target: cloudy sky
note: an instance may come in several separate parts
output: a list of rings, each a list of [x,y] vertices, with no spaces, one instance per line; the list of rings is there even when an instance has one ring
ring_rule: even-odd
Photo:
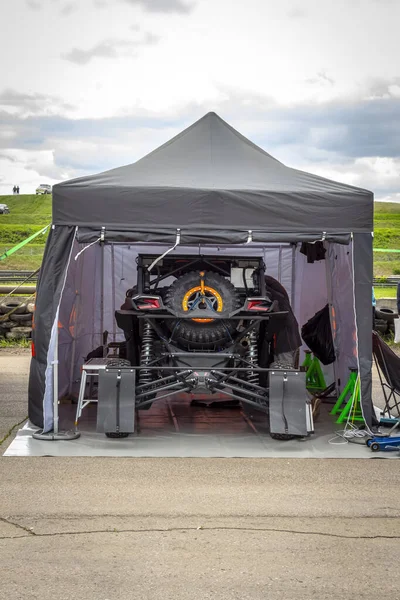
[[[31,193],[39,183],[51,183],[133,162],[212,110],[285,164],[373,190],[377,199],[400,200],[400,0],[146,0],[3,0],[0,4],[1,37],[0,44],[0,194],[10,193],[13,185],[19,183],[22,193]]]

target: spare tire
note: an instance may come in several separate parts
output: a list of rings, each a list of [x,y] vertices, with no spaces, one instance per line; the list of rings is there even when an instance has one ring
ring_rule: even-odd
[[[26,303],[13,299],[9,300],[6,300],[0,303],[0,311],[2,314],[6,314],[13,310],[13,314],[22,314],[26,312]]]
[[[8,339],[25,339],[30,338],[32,330],[32,328],[28,327],[14,327],[4,335]]]
[[[241,303],[238,291],[224,276],[214,272],[205,272],[201,275],[197,272],[189,272],[176,280],[166,292],[164,301],[165,305],[178,315],[195,308],[199,309],[207,308],[226,316],[227,320],[213,319],[195,319],[167,320],[167,325],[172,332],[172,339],[185,347],[210,349],[225,344],[230,338],[236,327],[237,322],[228,320],[229,315],[240,307]],[[201,288],[201,278],[204,282],[204,294]]]

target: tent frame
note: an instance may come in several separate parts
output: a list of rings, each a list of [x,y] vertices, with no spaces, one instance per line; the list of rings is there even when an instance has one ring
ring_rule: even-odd
[[[58,397],[58,388],[59,390],[58,377],[59,373],[58,368],[58,327],[54,328],[54,355],[52,359],[53,371],[52,385],[53,407],[53,429],[44,435],[49,437],[44,439],[72,439],[65,437],[65,432],[59,432]],[[225,389],[220,382],[212,382],[213,390],[222,393],[227,393],[227,389],[230,389],[229,395],[234,398],[240,398],[236,393],[235,386],[237,382],[234,377],[241,371],[248,371],[250,366],[243,362],[240,366],[236,368],[231,379],[225,377],[224,381]],[[100,269],[101,275],[101,329],[103,328],[104,320],[104,254],[105,244],[104,239],[97,239],[101,248],[101,265]],[[259,407],[261,398],[260,391],[250,384],[246,390],[246,394],[252,398],[248,403]],[[296,243],[292,243],[292,283],[295,279],[296,249]],[[145,399],[147,389],[145,385],[141,390],[137,400],[139,400],[138,407],[139,408],[148,403]],[[331,283],[327,275],[327,282],[328,302],[332,303],[332,290]],[[151,318],[141,317],[146,319],[155,330],[157,326],[154,321],[154,316]],[[217,367],[213,369],[217,375],[223,377],[224,369]],[[182,367],[175,366],[174,368],[170,367],[172,373],[181,371]],[[167,389],[160,381],[161,386],[157,391],[163,392]],[[62,294],[61,292],[57,309],[57,315],[62,301]],[[176,391],[189,391],[193,388],[189,386],[189,388],[184,390],[183,388]],[[295,291],[293,284],[291,292],[293,299]],[[66,266],[65,278],[69,265],[70,260]],[[258,368],[257,372],[269,371]],[[127,242],[117,242],[117,244],[125,245]],[[328,261],[326,264],[327,272],[329,272]],[[148,367],[157,370],[158,366]],[[112,258],[114,243],[111,243],[112,251]],[[164,314],[158,318],[167,318]],[[43,436],[42,431],[36,436]],[[85,246],[81,251],[82,252],[89,246]],[[265,244],[261,244],[260,247],[265,248]],[[335,372],[335,381],[337,384],[337,378]],[[78,227],[75,234],[78,235]],[[132,367],[137,370],[139,367]],[[241,397],[240,400],[246,400]],[[115,299],[113,296],[113,304]],[[250,328],[251,330],[256,324]]]
[[[57,338],[56,326],[69,262],[68,251],[76,244],[94,244],[98,242],[157,243],[176,248],[178,235],[180,245],[233,245],[312,242],[323,240],[337,244],[349,244],[352,237],[352,272],[345,263],[346,273],[353,281],[353,304],[351,308],[349,287],[342,283],[351,310],[351,330],[355,329],[357,356],[343,354],[352,361],[356,359],[360,376],[365,420],[369,426],[374,418],[371,396],[372,388],[371,292],[373,265],[372,260],[373,194],[369,191],[287,167],[238,132],[215,113],[209,113],[165,144],[133,164],[58,184],[53,187],[53,223],[47,242],[38,286],[33,337],[36,353],[31,363],[29,387],[29,417],[33,424],[44,427],[46,431],[54,426],[53,401],[57,387],[50,379],[59,376],[62,389],[67,378],[64,352],[69,353],[69,348],[60,346],[59,367],[54,362],[54,343]],[[93,310],[92,342],[94,338],[93,324],[100,326],[99,316],[108,327],[110,311],[104,291],[104,247],[103,243],[102,297],[96,306],[87,297],[80,314]],[[345,334],[345,344],[353,351],[353,340]],[[81,353],[88,344],[82,343],[75,353]],[[92,264],[98,274],[97,253]],[[73,293],[68,289],[68,304]],[[350,323],[350,318],[344,316],[343,322]],[[336,287],[332,294],[337,298]],[[96,295],[99,290],[96,280]]]

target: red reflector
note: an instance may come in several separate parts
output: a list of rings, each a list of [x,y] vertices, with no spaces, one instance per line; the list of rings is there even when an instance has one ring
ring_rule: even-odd
[[[265,305],[264,301],[256,300],[249,300],[247,306],[247,310],[252,311],[250,310],[264,311],[268,311],[269,307]]]
[[[144,310],[149,309],[158,309],[160,308],[160,304],[158,299],[152,298],[142,298],[140,299],[141,303],[140,306],[138,303],[138,309]]]
[[[36,357],[36,354],[34,342],[32,340],[31,345],[31,351],[32,357]]]

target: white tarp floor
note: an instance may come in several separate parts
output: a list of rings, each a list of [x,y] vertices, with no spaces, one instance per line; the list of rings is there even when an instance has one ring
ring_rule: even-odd
[[[33,428],[28,424],[19,431],[15,439],[6,451],[4,456],[93,456],[116,457],[185,457],[302,458],[393,458],[397,453],[373,453],[365,444],[364,439],[357,440],[358,443],[345,443],[343,439],[336,437],[335,431],[344,427],[334,423],[334,416],[328,415],[332,405],[323,404],[315,426],[315,433],[304,440],[282,441],[274,440],[269,436],[265,416],[260,413],[252,414],[239,408],[208,408],[191,405],[189,399],[173,397],[154,403],[149,411],[139,411],[138,433],[123,439],[112,440],[96,432],[96,404],[89,405],[83,412],[79,425],[81,437],[72,441],[40,441],[32,438]],[[76,407],[72,405],[61,405],[60,410],[60,428],[72,428]]]

